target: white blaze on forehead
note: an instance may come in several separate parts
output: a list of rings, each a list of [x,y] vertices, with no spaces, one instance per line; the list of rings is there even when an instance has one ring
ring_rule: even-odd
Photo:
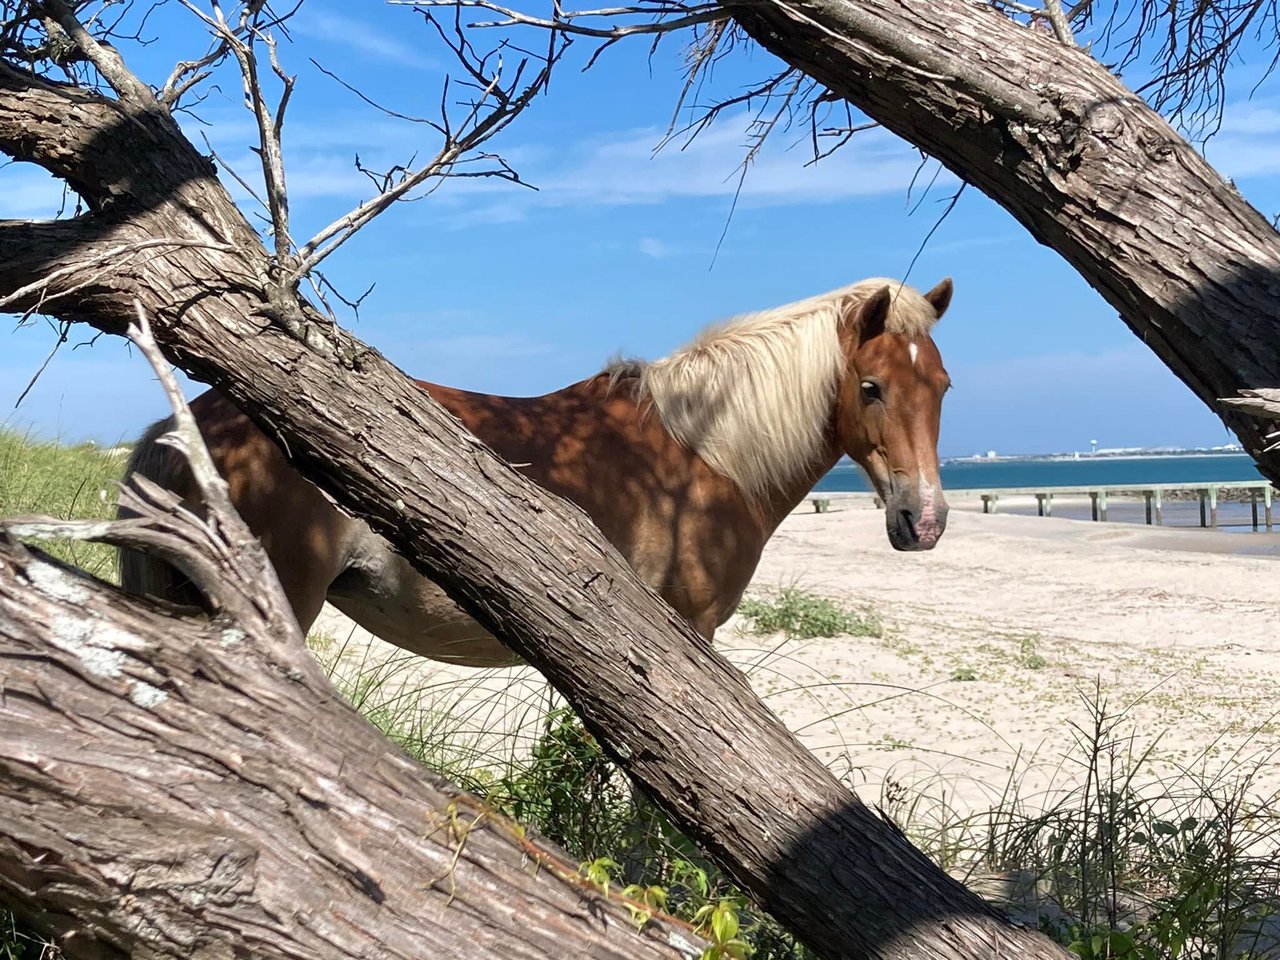
[[[908,346],[909,353],[913,367],[915,365],[918,355],[918,345],[914,342],[910,342]]]

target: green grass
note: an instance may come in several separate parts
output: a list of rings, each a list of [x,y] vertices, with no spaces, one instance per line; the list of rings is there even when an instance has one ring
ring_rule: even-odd
[[[92,444],[67,446],[50,441],[36,441],[27,435],[0,428],[0,517],[40,514],[63,519],[104,519],[114,515],[117,484],[124,465],[124,455],[110,455]],[[94,575],[113,582],[117,580],[115,550],[109,546],[58,540],[42,544],[49,553]]]
[[[751,632],[764,635],[781,633],[790,639],[812,639],[848,636],[883,637],[884,627],[878,616],[869,611],[853,612],[826,598],[813,595],[791,586],[782,590],[772,598],[743,600],[738,610]]]
[[[1009,773],[1002,794],[990,809],[965,818],[946,808],[945,798],[956,784],[943,780],[909,789],[894,783],[882,798],[882,807],[926,855],[979,889],[994,892],[1017,915],[1087,960],[1256,960],[1280,956],[1280,796],[1263,796],[1256,783],[1275,766],[1275,751],[1248,754],[1242,749],[1223,759],[1211,745],[1190,762],[1156,761],[1160,737],[1141,740],[1124,710],[1114,710],[1098,688],[1081,694],[1090,722],[1073,728],[1075,748],[1060,760],[1060,769],[1071,774],[1069,786],[1037,796],[1022,796],[1019,783],[1029,766],[1019,761]]]
[[[62,954],[55,945],[38,936],[27,931],[17,923],[12,915],[0,907],[0,960],[57,960]]]
[[[1275,956],[1251,952],[1263,926],[1280,918],[1280,815],[1251,788],[1276,758],[1235,756],[1212,767],[1208,748],[1199,762],[1153,775],[1156,742],[1140,745],[1123,712],[1113,712],[1097,691],[1085,697],[1092,723],[1078,730],[1075,749],[1058,764],[1074,777],[1070,786],[1049,796],[1021,796],[1019,782],[1025,767],[1016,763],[996,804],[981,813],[962,816],[946,803],[955,786],[947,781],[888,784],[880,806],[931,859],[994,896],[992,877],[1024,888],[1009,906],[1022,918],[1088,960],[1220,960]],[[464,704],[455,684],[408,689],[396,684],[398,667],[368,666],[334,676],[341,690],[396,741],[506,813],[561,845],[583,864],[584,874],[618,887],[659,888],[667,910],[687,919],[705,917],[720,904],[730,904],[755,960],[815,960],[808,951],[767,915],[755,908],[692,843],[640,795],[561,701],[518,694],[517,707],[530,710],[533,733],[518,749],[500,753],[475,750],[471,722],[484,708]],[[318,641],[323,662],[335,655],[332,641]]]
[[[307,642],[339,692],[406,752],[486,801],[490,805],[562,846],[592,876],[607,876],[611,887],[661,887],[665,910],[692,922],[711,921],[714,909],[730,906],[754,949],[752,960],[817,960],[769,917],[753,907],[707,858],[644,797],[632,789],[629,779],[609,758],[568,707],[530,671],[477,671],[469,681],[433,681],[431,666],[421,659],[398,653],[384,659],[350,651],[332,637],[312,635]],[[491,737],[497,717],[514,717],[514,736]]]

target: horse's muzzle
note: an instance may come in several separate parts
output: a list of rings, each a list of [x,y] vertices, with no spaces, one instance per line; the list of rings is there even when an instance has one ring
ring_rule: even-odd
[[[886,499],[886,524],[888,537],[892,546],[899,551],[913,551],[930,550],[935,546],[945,530],[948,508],[941,492],[926,486],[922,491],[900,489]]]

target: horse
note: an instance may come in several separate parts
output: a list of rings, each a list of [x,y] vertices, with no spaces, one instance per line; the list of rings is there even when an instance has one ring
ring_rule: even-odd
[[[735,611],[771,534],[828,470],[846,453],[864,469],[884,506],[887,536],[897,550],[930,550],[944,532],[947,514],[936,454],[942,398],[950,383],[930,331],[952,300],[949,277],[924,294],[894,280],[873,277],[832,292],[710,326],[685,347],[655,361],[616,359],[587,379],[543,396],[518,398],[479,394],[418,380],[419,385],[500,456],[547,490],[578,504],[643,579],[707,639]],[[233,502],[268,554],[300,627],[307,632],[327,601],[378,637],[423,657],[477,667],[515,664],[519,660],[363,522],[348,515],[295,469],[279,446],[222,395],[210,390],[189,404],[216,465],[228,484]],[[159,439],[173,427],[171,418],[151,424],[133,449],[125,471],[145,476],[200,510],[198,495],[183,457]],[[124,549],[120,567],[124,589],[181,603],[200,602],[173,567],[144,554]]]

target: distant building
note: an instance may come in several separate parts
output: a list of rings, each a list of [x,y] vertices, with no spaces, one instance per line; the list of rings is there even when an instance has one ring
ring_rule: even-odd
[[[997,459],[997,452],[994,450],[988,450],[986,454],[986,459]]]

